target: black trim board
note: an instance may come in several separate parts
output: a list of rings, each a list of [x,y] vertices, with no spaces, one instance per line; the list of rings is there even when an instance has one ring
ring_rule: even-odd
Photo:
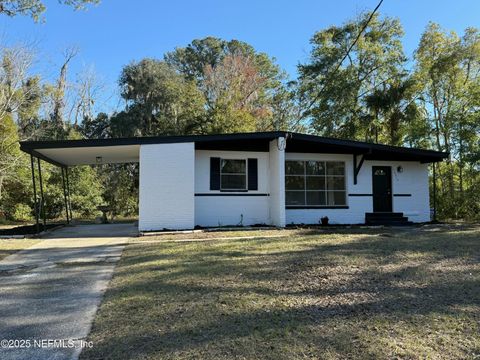
[[[266,193],[250,193],[246,192],[242,193],[228,193],[221,192],[223,193],[195,193],[195,196],[260,196],[264,197],[265,196],[270,196],[270,194]]]
[[[263,151],[268,151],[269,142],[280,137],[287,138],[285,152],[322,153],[335,153],[361,155],[366,160],[381,160],[416,161],[425,163],[438,162],[448,157],[449,153],[430,150],[400,147],[348,140],[337,139],[311,135],[281,131],[274,131],[270,132],[262,132],[227,134],[205,135],[169,136],[97,139],[64,140],[50,141],[26,141],[20,142],[21,150],[31,154],[34,150],[49,149],[115,146],[126,145],[159,144],[194,142],[196,149],[225,150],[229,149],[246,151],[250,150]]]
[[[286,206],[287,211],[288,210],[301,209],[349,209],[349,206]]]
[[[141,137],[119,138],[95,139],[58,140],[40,141],[25,141],[19,142],[23,151],[34,149],[42,149],[82,147],[93,147],[110,146],[131,145],[154,144],[195,142],[196,143],[222,141],[251,140],[272,140],[280,137],[284,137],[286,133],[281,131],[273,131],[271,132],[261,132],[241,133],[227,134],[205,135],[169,136]]]
[[[312,142],[321,143],[327,145],[331,145],[350,148],[355,148],[358,150],[352,153],[356,154],[366,154],[366,160],[371,159],[375,152],[393,152],[415,156],[425,156],[438,157],[440,161],[448,156],[449,153],[432,150],[428,150],[415,148],[411,148],[379,144],[350,140],[328,138],[320,136],[296,133],[286,133],[287,140],[302,140]]]
[[[348,194],[348,196],[355,197],[366,197],[373,196],[373,194]],[[413,195],[411,194],[404,194],[400,193],[402,194],[393,194],[394,197],[410,197]]]

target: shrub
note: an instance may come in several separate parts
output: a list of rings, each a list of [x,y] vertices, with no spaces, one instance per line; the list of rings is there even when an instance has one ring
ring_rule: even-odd
[[[32,209],[28,205],[20,203],[20,204],[15,205],[13,213],[13,216],[14,220],[23,221],[27,221],[31,219],[32,217]]]

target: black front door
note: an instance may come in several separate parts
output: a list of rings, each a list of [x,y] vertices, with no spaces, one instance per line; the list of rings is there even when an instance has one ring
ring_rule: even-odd
[[[391,167],[387,166],[372,166],[372,176],[373,198],[373,212],[392,212],[392,197],[391,174]]]

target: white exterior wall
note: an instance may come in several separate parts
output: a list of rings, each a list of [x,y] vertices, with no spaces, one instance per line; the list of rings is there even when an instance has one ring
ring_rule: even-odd
[[[330,224],[360,224],[365,222],[365,212],[373,212],[373,196],[348,196],[352,194],[372,194],[372,166],[392,166],[392,194],[411,194],[411,196],[405,197],[392,196],[392,206],[394,212],[403,212],[412,222],[424,222],[430,220],[429,192],[428,179],[428,165],[417,162],[397,161],[365,161],[357,177],[357,185],[353,184],[353,154],[312,154],[286,153],[286,160],[314,160],[341,161],[345,162],[348,209],[286,209],[286,224],[318,224],[321,217],[328,216]],[[397,166],[402,166],[404,170],[401,174],[397,172]]]
[[[231,151],[223,151],[195,150],[195,225],[211,227],[235,225],[243,224],[244,225],[265,224],[270,225],[269,196],[269,152]],[[227,159],[243,159],[254,158],[258,159],[258,190],[245,192],[222,192],[219,190],[210,190],[210,157],[217,157]],[[241,196],[233,195],[237,194]]]
[[[354,194],[372,194],[372,166],[390,166],[392,170],[392,194],[411,194],[411,196],[392,196],[393,212],[403,212],[412,222],[424,222],[430,220],[428,173],[428,165],[414,162],[365,161],[358,175],[357,185],[353,185],[353,155],[333,154],[287,153],[283,150],[283,138],[270,142],[269,152],[195,150],[194,143],[184,143],[141,145],[140,154],[139,231],[170,229],[190,229],[197,225],[213,227],[219,226],[263,224],[281,226],[288,224],[317,224],[322,216],[328,216],[331,224],[359,224],[365,222],[365,213],[373,211],[373,196],[348,196]],[[348,209],[285,209],[285,160],[310,160],[341,161],[345,162]],[[258,158],[258,190],[239,193],[224,193],[218,190],[210,190],[210,157],[237,159]],[[398,165],[404,168],[402,173],[397,172]]]
[[[170,229],[190,229],[194,227],[194,185],[195,181],[194,170],[195,152],[194,143],[176,143],[172,144],[163,144],[141,145],[140,150],[140,174],[139,197],[139,231]]]
[[[285,226],[286,217],[285,200],[285,139],[281,137],[270,142],[269,147],[270,169],[270,208],[271,224],[281,227]]]

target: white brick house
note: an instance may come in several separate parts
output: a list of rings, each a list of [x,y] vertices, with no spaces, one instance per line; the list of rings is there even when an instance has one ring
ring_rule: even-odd
[[[430,220],[428,166],[445,158],[448,154],[434,151],[389,146],[285,132],[264,132],[239,134],[196,136],[33,142],[21,142],[21,148],[35,157],[63,167],[85,164],[140,162],[139,230],[146,231],[168,229],[190,229],[197,226],[206,227],[260,225],[284,226],[291,224],[318,224],[322,217],[328,217],[330,224],[392,223],[425,222]]]

